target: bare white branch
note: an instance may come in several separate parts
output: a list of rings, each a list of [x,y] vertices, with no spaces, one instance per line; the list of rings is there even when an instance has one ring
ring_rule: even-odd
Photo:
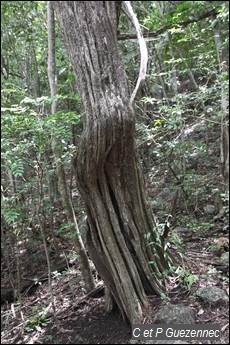
[[[137,34],[140,49],[141,57],[140,67],[138,79],[135,87],[130,99],[130,103],[132,104],[141,85],[145,79],[147,68],[148,57],[148,53],[146,43],[142,33],[140,25],[138,20],[134,12],[130,3],[130,1],[124,1],[124,3],[127,9],[131,19],[135,27]]]

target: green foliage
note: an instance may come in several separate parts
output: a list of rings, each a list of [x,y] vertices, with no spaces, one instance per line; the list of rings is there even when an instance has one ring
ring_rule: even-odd
[[[17,241],[35,241],[36,245],[42,240],[38,223],[38,215],[47,230],[47,238],[56,234],[53,224],[54,214],[60,212],[59,208],[54,208],[53,204],[58,195],[55,170],[58,163],[63,163],[68,173],[72,168],[72,159],[76,152],[76,138],[82,129],[82,116],[79,96],[76,91],[74,75],[69,63],[58,26],[56,30],[56,52],[58,76],[58,87],[59,93],[55,98],[59,103],[59,111],[51,116],[51,104],[50,89],[47,76],[47,13],[46,2],[40,1],[28,1],[18,2],[1,1],[2,13],[1,29],[2,35],[2,83],[1,93],[2,101],[1,105],[2,115],[1,119],[2,133],[1,141],[2,175],[2,204],[1,213],[4,224],[8,227],[6,237],[12,237],[11,241],[5,243],[13,243],[15,236]],[[34,264],[43,262],[43,253],[33,253],[31,259]],[[60,151],[60,160],[55,160],[52,153],[53,148]],[[58,138],[58,143],[54,146],[53,137]],[[36,213],[41,199],[40,214]]]
[[[48,334],[47,334],[43,336],[43,340],[45,341],[53,341],[53,336]],[[53,343],[54,342],[52,342],[52,343]]]
[[[12,173],[15,177],[19,177],[23,175],[24,169],[23,161],[22,160],[19,160],[12,162],[12,165],[10,165],[10,169]]]
[[[12,178],[18,178],[18,187],[25,195],[38,178],[37,172],[39,168],[47,172],[47,177],[52,173],[52,168],[47,169],[47,160],[46,156],[47,148],[51,146],[52,135],[61,139],[61,148],[59,144],[58,149],[61,150],[63,163],[69,166],[76,149],[74,145],[70,144],[71,138],[70,125],[74,125],[79,126],[81,122],[81,116],[72,111],[66,112],[59,112],[54,115],[44,115],[39,113],[36,109],[45,107],[51,101],[46,97],[34,98],[26,97],[21,100],[20,104],[15,104],[10,107],[2,107],[2,137],[1,141],[2,147],[2,167],[6,172],[10,171]],[[8,224],[14,222],[21,213],[21,219],[23,219],[22,210],[17,203],[17,198],[13,197],[5,197],[3,201],[3,208],[2,213]],[[44,210],[51,206],[44,200]],[[8,92],[4,89],[2,92],[4,96]],[[22,184],[23,179],[27,184]],[[28,205],[29,209],[32,206]]]
[[[171,301],[171,298],[167,295],[165,293],[161,293],[160,297],[162,301],[169,302]]]
[[[80,344],[84,343],[84,339],[80,336],[79,335],[75,336],[75,338],[76,344]]]
[[[60,279],[60,278],[62,275],[63,274],[57,271],[53,271],[52,274],[56,279]]]
[[[179,266],[176,271],[175,273],[178,274],[178,278],[181,285],[183,287],[188,290],[191,290],[192,285],[199,279],[198,276],[191,273],[187,270]]]
[[[214,225],[210,222],[206,222],[204,221],[200,222],[200,220],[195,218],[193,218],[190,216],[184,216],[182,219],[182,224],[185,224],[185,228],[188,233],[196,233],[202,235],[200,236],[205,236],[205,235],[212,227]]]
[[[209,246],[207,249],[212,252],[220,252],[221,248],[222,247],[216,244],[213,245]]]
[[[10,207],[9,202],[7,206],[6,198],[2,204],[1,213],[4,217],[7,224],[10,225],[10,224],[15,222],[18,218],[20,214],[17,209]]]
[[[28,319],[24,328],[24,331],[28,333],[29,332],[33,332],[34,330],[38,330],[43,327],[45,327],[47,326],[50,319],[45,317],[45,316],[39,313],[39,314],[34,315],[28,318]]]

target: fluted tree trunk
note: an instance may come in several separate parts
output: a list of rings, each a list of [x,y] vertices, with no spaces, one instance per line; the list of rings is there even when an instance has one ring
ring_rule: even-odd
[[[121,1],[53,1],[55,9],[61,27],[68,52],[76,77],[79,92],[85,110],[84,129],[80,139],[77,155],[74,163],[78,187],[86,206],[89,226],[88,239],[89,252],[100,275],[104,280],[123,316],[131,322],[141,322],[143,307],[148,305],[146,294],[160,293],[164,290],[163,273],[168,267],[165,253],[158,234],[154,231],[154,221],[146,200],[142,175],[136,152],[134,139],[135,131],[135,115],[129,100],[129,95],[126,75],[121,61],[118,54],[116,32]]]

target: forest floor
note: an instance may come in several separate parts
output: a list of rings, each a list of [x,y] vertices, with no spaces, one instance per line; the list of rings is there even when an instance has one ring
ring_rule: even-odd
[[[50,297],[48,282],[43,283],[29,296],[26,292],[21,298],[21,304],[17,303],[5,304],[2,309],[2,344],[9,344],[124,344],[129,343],[131,336],[130,326],[120,317],[119,313],[115,312],[105,315],[104,310],[104,297],[92,298],[85,298],[79,270],[74,266],[55,276],[52,284],[54,295],[57,322],[55,322],[54,314]],[[190,290],[181,288],[177,284],[172,287],[168,281],[168,296],[173,304],[183,304],[192,307],[196,314],[196,323],[204,324],[217,323],[221,325],[221,339],[214,342],[200,340],[199,344],[228,344],[229,334],[229,316],[227,304],[217,307],[207,306],[194,298],[194,292],[199,286],[214,285],[228,291],[228,284],[220,273],[216,272],[213,265],[218,261],[216,255],[204,249],[215,234],[214,230],[209,237],[205,239],[205,243],[198,238],[193,238],[190,242],[186,242],[186,265],[199,279]],[[153,323],[157,311],[169,301],[155,296],[149,296],[149,306],[144,319],[144,323]],[[207,281],[206,275],[210,271],[210,276]],[[199,343],[194,341],[190,343]]]
[[[69,260],[69,255],[72,251],[71,239],[59,242],[59,253],[55,252],[51,255],[52,271],[52,287],[55,306],[55,312],[52,304],[47,277],[47,268],[42,245],[28,248],[28,244],[21,244],[22,248],[20,258],[22,275],[21,284],[25,281],[29,282],[19,300],[10,299],[2,304],[2,344],[125,344],[130,342],[131,336],[130,326],[115,312],[105,315],[104,310],[104,295],[96,298],[86,297],[78,266],[73,259]],[[150,197],[156,196],[157,204],[154,200],[153,210],[160,222],[164,222],[166,214],[170,214],[173,207],[173,224],[170,235],[172,240],[171,251],[182,252],[181,265],[186,271],[189,278],[186,282],[181,275],[174,280],[166,279],[166,297],[149,296],[149,306],[144,316],[144,323],[153,323],[156,314],[162,306],[168,303],[186,305],[194,309],[196,317],[196,323],[206,324],[219,323],[221,328],[221,339],[217,341],[203,341],[190,343],[209,344],[229,344],[229,320],[228,305],[213,307],[205,305],[195,297],[195,291],[200,287],[211,285],[223,288],[229,295],[228,282],[228,277],[225,272],[218,270],[220,263],[220,254],[227,250],[227,247],[215,247],[218,240],[227,238],[225,222],[221,219],[212,214],[203,212],[204,207],[213,202],[207,189],[208,185],[216,186],[220,168],[216,161],[219,148],[215,141],[212,137],[210,157],[200,156],[198,169],[190,175],[191,188],[199,189],[200,194],[189,203],[192,208],[185,207],[186,192],[180,185],[180,194],[172,193],[170,189],[172,185],[179,186],[176,177],[165,173],[166,169],[164,162],[160,165],[153,161],[146,154],[143,164],[145,170],[146,184]],[[2,266],[2,291],[10,288],[8,279],[4,279],[7,269],[3,259]],[[155,175],[150,168],[154,165],[160,167]],[[97,285],[103,284],[95,273]],[[194,193],[191,189],[191,199]],[[59,219],[60,225],[64,219]],[[28,256],[29,248],[32,254]],[[27,246],[27,251],[22,249]]]

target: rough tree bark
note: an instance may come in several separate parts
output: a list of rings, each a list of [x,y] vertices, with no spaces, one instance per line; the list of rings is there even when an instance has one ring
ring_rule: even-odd
[[[84,124],[84,130],[80,138],[78,152],[74,163],[78,187],[86,206],[89,226],[88,239],[88,248],[98,272],[105,282],[122,314],[126,318],[132,323],[141,321],[143,308],[147,303],[146,293],[155,293],[159,294],[164,290],[163,273],[168,267],[164,248],[160,244],[159,235],[155,232],[153,216],[147,204],[142,175],[135,147],[134,137],[135,133],[135,116],[130,101],[126,74],[118,54],[117,43],[117,33],[118,13],[122,2],[116,1],[54,1],[55,10],[63,33],[65,42],[77,80],[78,88],[85,111]]]
[[[70,198],[68,191],[65,171],[64,166],[62,162],[62,157],[60,149],[61,145],[60,139],[58,139],[53,133],[52,138],[52,149],[56,162],[56,172],[58,180],[58,186],[67,219],[70,224],[70,230],[73,234],[77,234],[74,240],[74,245],[76,250],[77,258],[86,291],[89,292],[95,287],[94,280],[91,271],[88,258],[85,249],[84,244],[81,237],[75,215]],[[48,37],[48,75],[51,93],[51,97],[55,97],[57,94],[57,79],[56,70],[55,47],[55,34],[54,15],[52,2],[48,0],[47,9]],[[51,111],[52,115],[56,113],[58,108],[58,99],[52,101]]]

